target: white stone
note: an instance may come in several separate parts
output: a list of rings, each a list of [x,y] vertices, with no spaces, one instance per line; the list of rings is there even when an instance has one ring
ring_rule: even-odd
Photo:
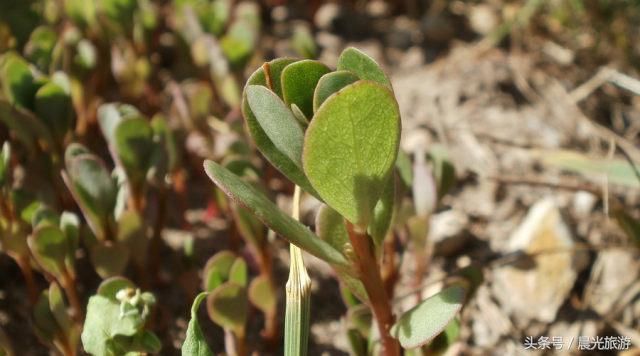
[[[569,229],[563,220],[557,205],[553,199],[547,198],[536,203],[530,210],[524,220],[509,239],[506,252],[523,251],[533,256],[534,263],[526,268],[511,263],[495,270],[493,289],[496,296],[505,310],[512,314],[520,325],[525,325],[531,321],[551,322],[555,320],[557,311],[567,298],[573,286],[580,268],[583,264],[583,254],[571,250],[575,245]]]

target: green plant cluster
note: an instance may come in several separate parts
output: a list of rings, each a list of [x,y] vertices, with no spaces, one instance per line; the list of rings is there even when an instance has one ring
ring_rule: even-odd
[[[163,342],[152,330],[157,297],[148,291],[158,284],[165,247],[162,238],[171,195],[186,205],[187,183],[192,173],[188,138],[196,136],[213,146],[226,135],[233,138],[223,154],[205,152],[202,157],[215,157],[220,164],[207,160],[206,171],[221,189],[212,190],[208,200],[228,226],[231,248],[214,254],[201,269],[202,291],[193,304],[192,318],[182,352],[188,355],[210,352],[197,321],[197,308],[205,299],[209,318],[224,330],[227,353],[243,355],[250,351],[245,341],[252,315],[263,314],[261,350],[277,350],[281,334],[279,301],[285,289],[274,281],[274,232],[332,265],[341,282],[353,350],[359,354],[376,351],[398,352],[397,345],[416,347],[428,342],[456,315],[467,290],[457,285],[419,305],[423,313],[409,312],[398,318],[391,312],[398,265],[388,248],[399,241],[395,228],[409,226],[408,253],[418,256],[426,238],[428,216],[438,200],[429,195],[437,190],[441,198],[453,178],[446,160],[433,151],[418,154],[432,188],[424,193],[412,184],[412,160],[399,150],[400,118],[391,84],[376,62],[355,48],[344,50],[336,71],[315,60],[277,59],[266,63],[247,78],[244,92],[239,90],[245,67],[256,61],[260,21],[259,9],[254,3],[217,0],[158,3],[143,0],[59,1],[44,0],[11,8],[12,13],[38,20],[28,23],[1,23],[0,93],[0,231],[2,251],[16,263],[24,278],[34,333],[44,345],[64,355],[76,355],[81,350],[96,355],[159,353]],[[260,168],[270,164],[306,193],[325,203],[317,216],[316,233],[277,208],[268,195],[268,182]],[[186,238],[177,271],[170,271],[189,296],[197,295],[199,278],[193,238]],[[443,295],[452,306],[436,324],[415,334],[412,315],[427,316]],[[291,39],[303,56],[313,56],[317,50],[306,28]],[[88,265],[102,282],[96,291],[90,291],[77,270]],[[309,315],[300,317],[298,345],[290,349],[306,353]],[[226,117],[232,112],[242,112],[246,126]],[[260,161],[246,138],[251,138],[268,163]],[[13,353],[10,339],[2,337],[2,352]],[[433,202],[429,210],[419,208],[422,195]],[[412,186],[415,203],[405,197]],[[439,186],[428,169],[433,165]],[[301,300],[308,312],[308,295]],[[386,322],[377,332],[371,326]],[[298,293],[310,291],[306,283]]]

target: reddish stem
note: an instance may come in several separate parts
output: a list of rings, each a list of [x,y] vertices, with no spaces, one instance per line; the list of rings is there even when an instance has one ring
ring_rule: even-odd
[[[357,257],[356,262],[356,270],[365,289],[369,298],[369,303],[375,317],[381,340],[382,348],[382,354],[388,356],[400,356],[400,350],[398,341],[391,336],[389,331],[395,320],[386,290],[380,274],[380,269],[376,260],[371,238],[364,232],[359,231],[357,227],[350,223],[346,222],[350,240]]]
[[[78,323],[82,323],[84,317],[83,308],[76,290],[75,284],[75,280],[68,271],[65,270],[60,281],[63,288],[64,289],[72,309],[74,318]]]
[[[33,305],[37,302],[39,294],[35,281],[28,255],[22,255],[17,257],[13,256],[20,269],[25,279],[28,294],[30,303]]]

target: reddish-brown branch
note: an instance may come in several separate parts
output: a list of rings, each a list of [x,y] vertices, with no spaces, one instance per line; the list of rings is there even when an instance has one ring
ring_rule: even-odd
[[[20,269],[24,277],[27,286],[27,290],[30,302],[33,306],[37,302],[39,294],[35,281],[32,268],[29,259],[29,255],[23,255],[19,256],[13,256]]]
[[[60,282],[63,288],[71,306],[73,313],[74,320],[81,324],[84,317],[83,308],[76,290],[75,281],[74,279],[68,271],[64,271]]]
[[[379,267],[375,257],[375,253],[372,244],[372,239],[364,232],[360,232],[352,223],[346,222],[350,240],[357,257],[356,266],[357,272],[363,284],[368,296],[371,309],[376,320],[381,340],[382,348],[382,354],[388,356],[400,356],[400,351],[398,341],[391,336],[389,331],[395,320],[391,307],[390,300],[381,277]]]

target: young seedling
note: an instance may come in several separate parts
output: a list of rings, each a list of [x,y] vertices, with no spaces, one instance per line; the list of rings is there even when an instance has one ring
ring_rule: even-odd
[[[216,190],[217,205],[232,217],[235,230],[246,243],[249,250],[257,262],[259,270],[259,276],[251,280],[248,290],[249,301],[265,315],[265,323],[261,334],[269,349],[277,346],[279,333],[277,315],[277,293],[273,276],[272,248],[267,235],[267,230],[264,226],[250,211],[230,200],[221,191]],[[246,154],[235,153],[227,156],[223,161],[225,167],[259,187],[260,175],[259,171],[255,168]]]
[[[193,1],[182,1],[176,5],[177,25],[176,29],[190,46],[193,62],[199,67],[208,69],[217,97],[230,107],[235,109],[240,103],[240,86],[234,72],[240,73],[253,53],[258,40],[260,25],[260,12],[257,4],[250,2],[241,2],[233,6],[231,1],[225,0],[217,0],[209,2]]]
[[[376,62],[357,49],[348,48],[339,57],[337,69],[351,73],[357,80],[349,81],[346,74],[325,80],[325,84],[319,85],[325,75],[335,76],[328,67],[316,61],[279,59],[267,63],[250,77],[245,88],[242,109],[250,133],[260,151],[281,172],[302,189],[320,199],[340,216],[332,228],[346,233],[347,238],[322,240],[303,225],[280,210],[260,192],[214,161],[205,161],[205,170],[214,183],[233,199],[254,213],[261,221],[290,242],[332,265],[345,285],[372,310],[381,350],[386,355],[400,355],[400,347],[413,348],[428,342],[439,333],[456,314],[464,300],[466,289],[456,286],[424,301],[413,310],[396,319],[380,273],[379,254],[375,251],[388,230],[393,194],[385,193],[393,187],[393,174],[400,138],[400,119],[398,107],[389,80]],[[326,90],[334,92],[327,96]],[[307,127],[301,121],[309,122]]]
[[[246,262],[229,251],[222,251],[210,258],[205,267],[203,277],[203,289],[208,292],[207,299],[207,309],[210,319],[224,329],[225,335],[225,348],[228,354],[242,356],[247,354],[245,342],[245,327],[247,319],[248,308],[247,282],[248,278]]]
[[[0,243],[1,251],[7,254],[15,260],[21,271],[25,280],[30,301],[32,304],[36,302],[39,293],[34,279],[33,272],[29,250],[27,243],[27,237],[29,230],[28,215],[28,204],[25,203],[22,191],[13,187],[13,169],[11,159],[12,155],[10,142],[4,142],[0,154]]]
[[[59,216],[53,211],[46,207],[42,206],[35,213],[32,220],[33,230],[27,241],[32,255],[47,277],[62,286],[73,309],[73,317],[77,322],[81,322],[83,318],[82,306],[76,289],[75,254],[78,247],[79,237],[79,219],[74,213],[64,212]]]
[[[33,309],[33,320],[36,333],[41,340],[59,351],[62,355],[69,356],[75,356],[77,353],[77,347],[80,335],[80,326],[72,321],[67,313],[67,306],[65,302],[60,289],[54,281],[48,289],[43,291]]]
[[[120,274],[126,266],[131,255],[137,256],[144,255],[146,247],[146,240],[142,229],[143,225],[140,216],[134,213],[124,211],[126,196],[123,191],[123,184],[118,184],[117,179],[111,174],[102,160],[82,145],[74,143],[68,146],[65,156],[66,168],[62,175],[67,186],[81,210],[90,229],[83,234],[84,242],[97,273],[104,278]]]
[[[23,145],[30,155],[29,169],[44,177],[42,191],[50,190],[50,194],[57,198],[56,207],[61,208],[67,207],[71,201],[63,188],[62,181],[57,173],[63,166],[62,160],[65,145],[71,140],[75,121],[75,116],[71,96],[71,86],[69,77],[64,72],[55,72],[49,78],[36,71],[24,58],[13,52],[8,52],[0,56],[0,74],[2,90],[0,97],[0,122],[6,125],[13,137]]]
[[[90,297],[87,307],[87,315],[81,337],[84,350],[88,353],[95,356],[118,355],[138,355],[150,353],[158,353],[161,348],[161,342],[155,334],[145,328],[153,306],[156,301],[154,295],[148,292],[142,292],[130,281],[121,277],[113,277],[102,282],[94,296]]]

